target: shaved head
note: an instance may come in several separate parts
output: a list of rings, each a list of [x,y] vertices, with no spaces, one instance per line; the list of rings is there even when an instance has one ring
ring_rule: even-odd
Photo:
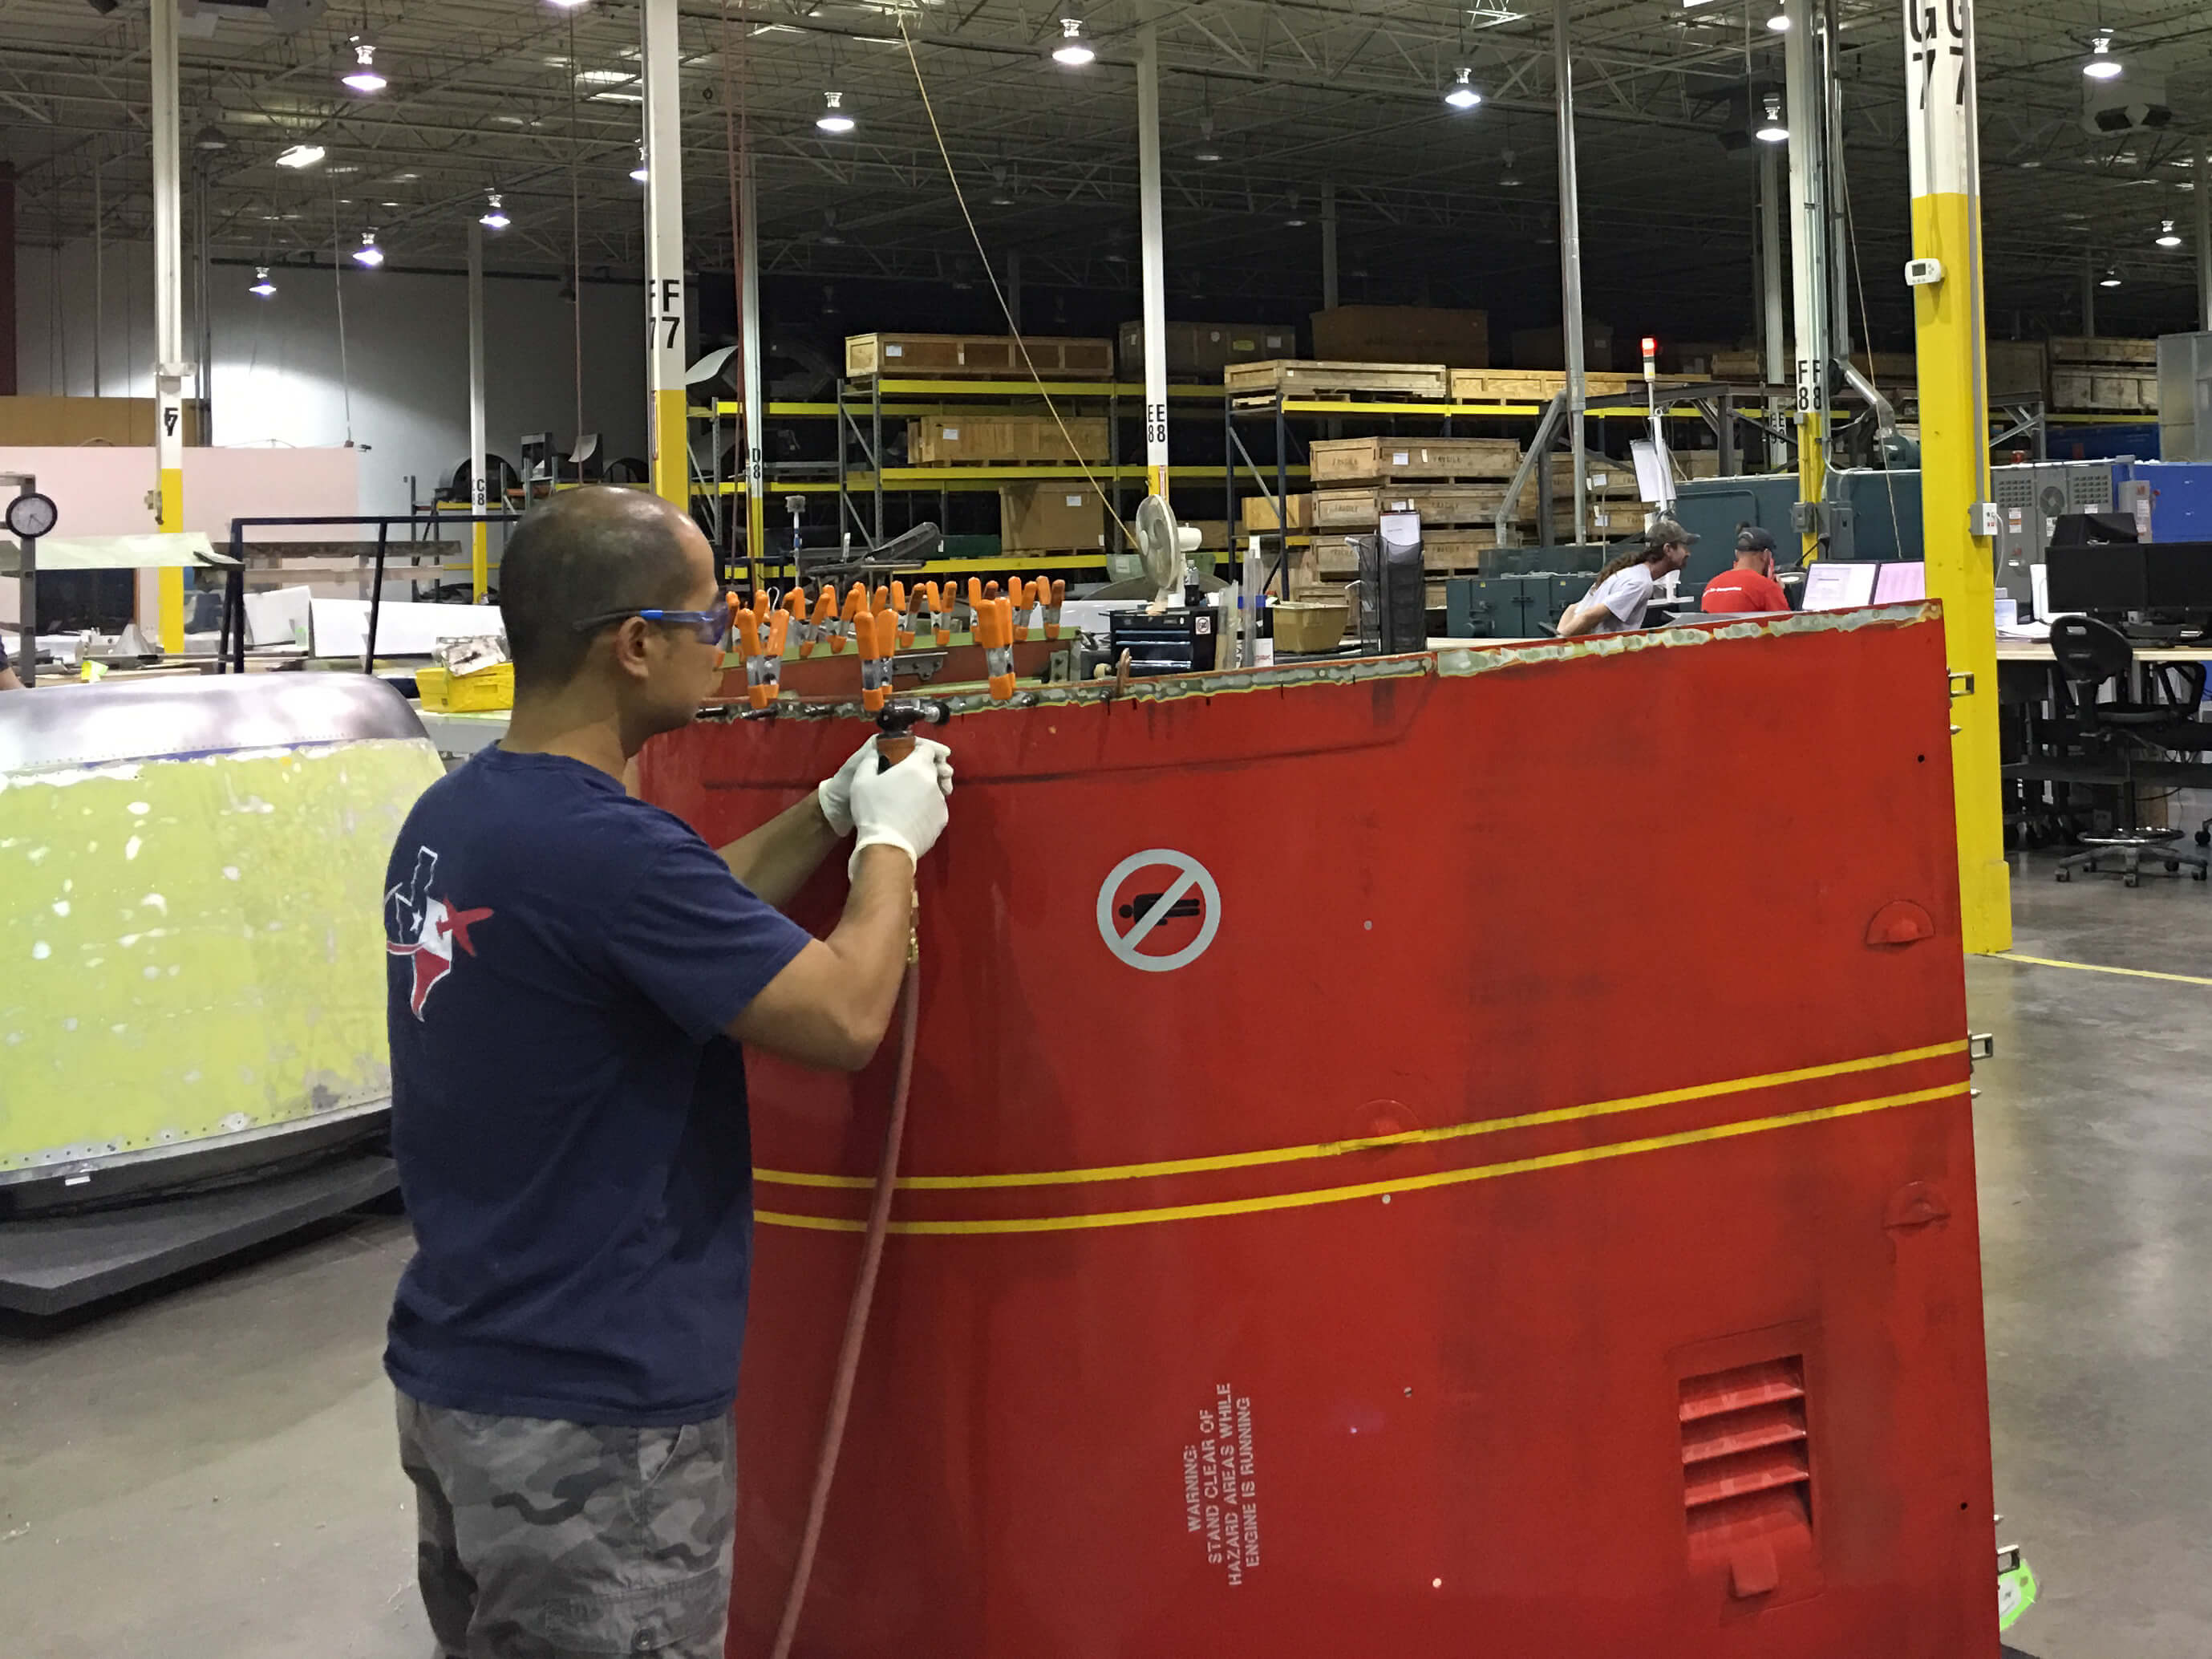
[[[501,562],[499,603],[520,693],[552,692],[573,678],[588,654],[594,634],[577,631],[578,621],[626,610],[686,607],[702,581],[713,580],[712,556],[695,525],[678,507],[643,490],[588,485],[559,493],[526,516],[507,542]]]

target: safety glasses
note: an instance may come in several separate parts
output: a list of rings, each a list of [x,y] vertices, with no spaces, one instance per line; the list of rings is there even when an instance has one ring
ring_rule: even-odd
[[[727,637],[732,623],[732,612],[726,605],[707,611],[697,611],[657,608],[630,608],[607,612],[578,620],[572,625],[577,633],[587,634],[612,623],[635,617],[658,624],[689,628],[703,645],[719,645]]]

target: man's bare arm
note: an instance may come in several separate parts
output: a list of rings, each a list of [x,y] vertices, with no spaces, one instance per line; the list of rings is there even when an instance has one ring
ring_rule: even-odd
[[[797,893],[842,840],[823,816],[817,793],[811,792],[800,801],[720,850],[720,856],[739,880],[768,903],[781,908]]]
[[[860,853],[843,916],[826,941],[809,942],[725,1030],[731,1038],[808,1066],[854,1072],[866,1066],[879,1047],[889,1025],[907,961],[914,898],[914,863],[897,848],[875,844]],[[788,812],[754,835],[775,830]],[[792,811],[815,810],[811,799]]]

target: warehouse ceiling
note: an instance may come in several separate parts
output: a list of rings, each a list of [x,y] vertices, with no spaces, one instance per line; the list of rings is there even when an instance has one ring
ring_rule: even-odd
[[[1413,0],[686,0],[682,19],[688,232],[695,265],[729,264],[732,155],[742,137],[757,154],[765,260],[772,276],[975,283],[978,235],[995,267],[1018,249],[1028,285],[1133,289],[1137,251],[1133,58],[1140,26],[1158,27],[1171,293],[1177,306],[1317,295],[1322,192],[1335,199],[1345,297],[1484,303],[1556,318],[1557,197],[1551,9],[1541,0],[1455,6]],[[373,227],[395,265],[451,269],[489,188],[514,218],[492,258],[497,268],[629,277],[640,269],[638,7],[623,0],[184,0],[183,105],[219,259],[322,258]],[[2002,0],[1978,15],[1990,320],[2060,321],[2077,305],[2085,260],[2122,277],[2100,307],[2188,313],[2193,258],[2153,246],[2166,217],[2191,233],[2190,150],[2212,138],[2212,10],[2172,0]],[[1758,149],[1741,137],[1747,103],[1780,86],[1779,0],[1571,0],[1584,243],[1595,303],[1739,317],[1748,328]],[[0,125],[19,176],[20,236],[33,248],[93,234],[112,243],[149,235],[145,4],[11,0],[0,46]],[[1839,0],[1850,197],[1875,337],[1901,326],[1905,213],[1902,24],[1895,0]],[[2112,31],[2131,127],[2085,131],[2083,58],[2099,22]],[[390,85],[366,98],[338,85],[358,35]],[[1074,70],[1051,61],[1064,15],[1079,17],[1098,58]],[[1462,112],[1440,100],[1462,66],[1486,101]],[[815,128],[830,90],[858,124],[842,137]],[[319,167],[279,168],[276,155],[298,142],[325,148]],[[950,187],[940,132],[976,233]]]

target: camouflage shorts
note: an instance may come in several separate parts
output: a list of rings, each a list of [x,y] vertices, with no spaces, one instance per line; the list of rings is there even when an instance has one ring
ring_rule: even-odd
[[[471,1413],[426,1406],[401,1393],[397,1400],[402,1466],[417,1489],[419,1586],[442,1659],[582,1659],[647,1653],[667,1659],[720,1659],[724,1650],[735,1516],[734,1426],[729,1416],[676,1428],[617,1427]]]

